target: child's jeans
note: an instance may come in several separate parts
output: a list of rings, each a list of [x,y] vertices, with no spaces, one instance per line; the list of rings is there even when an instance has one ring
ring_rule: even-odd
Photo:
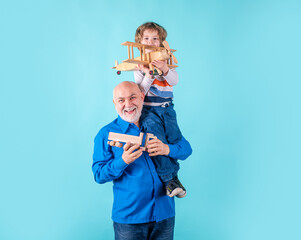
[[[164,106],[143,106],[142,114],[140,119],[140,123],[142,127],[144,132],[153,134],[165,144],[173,144],[178,142],[182,137],[182,135],[178,126],[176,118],[176,113],[174,110],[174,105],[171,103]],[[179,169],[179,165],[176,159],[171,158],[167,156],[159,156],[151,157],[156,167],[157,172],[162,181],[165,183],[169,181],[176,176]]]

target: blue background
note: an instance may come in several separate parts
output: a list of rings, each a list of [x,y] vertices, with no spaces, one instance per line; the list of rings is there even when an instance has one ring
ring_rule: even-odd
[[[186,1],[98,1],[94,0],[54,1],[12,1],[0,2],[0,79],[1,129],[0,174],[0,239],[45,240],[114,239],[111,217],[112,197],[112,182],[100,186],[94,182],[91,169],[94,137],[100,128],[117,117],[112,101],[112,91],[115,85],[124,80],[133,80],[133,73],[123,73],[119,77],[111,68],[116,60],[126,59],[127,49],[119,44],[125,41],[133,41],[136,28],[145,21],[156,21],[167,29],[170,47],[177,49],[179,84],[174,88],[176,109],[181,130],[193,147],[193,156],[181,163],[180,178],[189,191],[185,199],[176,199],[176,222],[175,239],[236,240],[301,239],[300,180],[300,107],[301,1],[236,0]]]

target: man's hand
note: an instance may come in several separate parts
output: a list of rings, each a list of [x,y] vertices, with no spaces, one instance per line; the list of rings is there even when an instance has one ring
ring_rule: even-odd
[[[152,63],[155,67],[162,71],[165,76],[168,72],[169,70],[169,68],[167,65],[167,61],[166,60],[162,61],[158,60],[153,60]]]
[[[149,156],[166,155],[168,155],[170,151],[169,147],[168,145],[163,143],[161,140],[157,139],[153,139],[149,141],[147,148],[147,150],[149,154]]]
[[[123,146],[124,151],[122,155],[122,157],[123,161],[127,164],[129,164],[133,162],[137,159],[142,155],[143,149],[137,144],[131,146],[130,142],[128,142]],[[135,151],[136,150],[138,151]]]

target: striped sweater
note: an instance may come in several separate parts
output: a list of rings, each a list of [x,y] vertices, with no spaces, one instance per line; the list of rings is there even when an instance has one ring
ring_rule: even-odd
[[[144,105],[153,106],[159,106],[165,103],[169,103],[172,101],[173,97],[173,86],[175,86],[178,82],[178,73],[174,70],[176,69],[169,69],[169,70],[166,76],[160,76],[158,75],[153,78],[148,78],[144,75],[142,71],[134,71],[134,75],[135,81],[139,86],[145,95]]]

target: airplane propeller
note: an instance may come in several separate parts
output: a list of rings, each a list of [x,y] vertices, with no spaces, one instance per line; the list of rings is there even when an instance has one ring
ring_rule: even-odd
[[[167,41],[165,41],[162,43],[164,47],[168,50],[168,53],[172,55],[173,60],[177,65],[178,61],[174,55],[173,52],[170,51],[170,49],[169,45]]]

